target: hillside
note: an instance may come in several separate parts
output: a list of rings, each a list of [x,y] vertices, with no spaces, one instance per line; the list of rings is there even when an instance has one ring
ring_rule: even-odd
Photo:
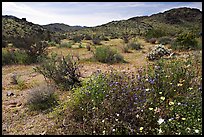
[[[199,9],[187,8],[176,8],[178,9],[173,9],[166,11],[162,13],[152,14],[154,15],[146,16],[134,17],[127,20],[114,21],[98,26],[82,30],[82,32],[90,31],[93,32],[107,35],[111,36],[113,34],[116,36],[120,36],[125,33],[127,33],[130,35],[142,35],[146,33],[149,30],[153,28],[156,29],[163,30],[168,34],[166,35],[174,36],[174,35],[182,32],[193,31],[197,33],[202,32],[202,11],[198,10]]]
[[[26,19],[20,19],[16,17],[12,16],[5,15],[4,17],[2,14],[2,36],[3,41],[12,42],[13,39],[18,38],[22,38],[29,37],[35,35],[39,37],[40,39],[44,39],[44,38],[49,36],[51,34],[48,30],[44,29],[41,25],[35,24],[31,22],[26,21]]]
[[[84,28],[86,27],[78,26],[71,26],[61,23],[51,23],[53,24],[43,25],[42,26],[50,31],[55,32],[66,32],[79,30]]]

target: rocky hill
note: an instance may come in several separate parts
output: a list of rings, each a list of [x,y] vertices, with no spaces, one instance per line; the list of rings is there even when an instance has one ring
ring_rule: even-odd
[[[162,30],[166,32],[168,36],[169,35],[173,36],[179,33],[187,31],[193,31],[197,33],[202,32],[202,13],[203,12],[198,9],[191,8],[187,8],[183,7],[185,8],[178,8],[169,10],[162,13],[152,14],[154,15],[146,16],[134,17],[127,20],[114,21],[98,26],[92,28],[88,28],[90,32],[90,29],[94,32],[99,32],[102,34],[107,34],[116,33],[117,31],[118,35],[120,35],[126,33],[133,35],[143,34],[152,28]]]
[[[14,16],[9,16],[7,15],[3,16],[2,14],[2,39],[3,41],[12,42],[13,39],[18,38],[26,38],[35,35],[42,39],[44,39],[44,37],[46,37],[51,34],[48,30],[42,27],[41,25],[35,24],[31,22],[26,21],[26,19],[24,18],[20,19]]]
[[[56,32],[67,32],[79,30],[84,28],[86,27],[78,26],[71,26],[61,23],[51,23],[53,24],[43,25],[44,29],[45,28],[49,30],[49,31]]]

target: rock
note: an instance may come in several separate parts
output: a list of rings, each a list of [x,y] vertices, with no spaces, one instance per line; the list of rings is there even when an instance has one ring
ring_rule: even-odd
[[[6,95],[9,96],[13,96],[15,94],[13,92],[9,91],[8,90]]]

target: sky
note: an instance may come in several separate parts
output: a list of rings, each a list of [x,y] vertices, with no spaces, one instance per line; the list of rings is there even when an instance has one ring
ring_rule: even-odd
[[[2,15],[11,15],[15,16],[19,18],[26,18],[30,22],[37,24],[44,25],[52,23],[62,23],[73,26],[77,25],[91,27],[104,24],[112,21],[123,20],[130,19],[128,18],[139,16],[143,16],[150,15],[165,11],[174,8],[185,7],[196,8],[202,10],[202,2],[2,2]]]

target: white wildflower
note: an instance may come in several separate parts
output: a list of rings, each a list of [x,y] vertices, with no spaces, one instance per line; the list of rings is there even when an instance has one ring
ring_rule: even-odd
[[[147,88],[148,89],[144,89],[147,91],[151,90]]]
[[[153,110],[153,108],[149,108],[149,110]]]
[[[114,132],[115,132],[115,129],[111,130]]]
[[[160,97],[161,100],[165,100],[165,97],[161,96],[163,97]]]
[[[195,133],[199,133],[199,130],[197,129],[196,128]]]
[[[182,120],[186,120],[186,118],[181,118]]]
[[[160,118],[159,119],[157,122],[160,124],[164,122],[164,119]]]
[[[139,131],[140,130],[141,132],[144,128],[145,127],[140,127]]]
[[[174,102],[169,102],[169,105],[174,105]]]

